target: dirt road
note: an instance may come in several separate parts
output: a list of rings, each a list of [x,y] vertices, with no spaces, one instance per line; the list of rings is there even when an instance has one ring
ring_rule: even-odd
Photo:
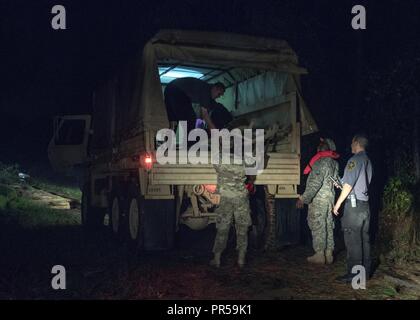
[[[301,246],[285,248],[276,252],[264,253],[251,251],[248,256],[248,266],[242,271],[235,266],[235,253],[232,243],[223,260],[223,266],[218,271],[207,265],[211,255],[211,246],[214,235],[214,229],[210,227],[203,231],[197,232],[185,229],[179,234],[176,249],[169,251],[135,253],[123,244],[111,240],[109,230],[105,227],[94,234],[86,234],[79,223],[79,213],[77,209],[62,209],[59,214],[49,213],[49,223],[35,224],[28,226],[23,223],[23,216],[30,213],[10,211],[0,213],[0,274],[0,298],[5,299],[384,299],[417,298],[412,295],[408,296],[398,292],[394,286],[384,280],[384,273],[380,268],[367,285],[367,290],[353,290],[350,285],[335,283],[334,278],[344,272],[344,252],[340,253],[335,264],[328,266],[316,266],[306,263],[306,256],[312,253],[310,248]],[[54,265],[62,265],[66,268],[67,290],[53,290],[51,286],[51,270]]]

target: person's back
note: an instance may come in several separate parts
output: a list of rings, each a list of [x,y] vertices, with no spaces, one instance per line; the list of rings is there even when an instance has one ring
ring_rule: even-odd
[[[225,86],[219,82],[213,84],[209,84],[202,80],[188,77],[174,80],[167,85],[164,91],[164,98],[169,121],[172,122],[187,121],[187,132],[189,132],[195,128],[197,119],[200,116],[194,111],[193,104],[196,104],[200,106],[200,112],[203,119],[211,129],[214,127],[208,114],[209,111],[215,103],[214,99],[216,99],[224,94]]]
[[[192,103],[200,104],[200,106],[208,108],[212,104],[211,89],[211,85],[206,82],[202,80],[190,77],[180,78],[174,80],[168,84],[168,88],[176,87],[182,91],[188,96]]]
[[[212,121],[216,128],[220,130],[224,128],[229,123],[233,120],[233,116],[232,115],[229,111],[223,104],[215,102],[212,107],[209,115]]]
[[[236,248],[238,252],[238,264],[241,268],[244,264],[248,245],[248,227],[252,224],[249,200],[249,193],[245,185],[247,177],[246,172],[246,157],[243,153],[243,149],[239,154],[234,148],[227,150],[221,145],[222,152],[219,153],[218,163],[213,165],[217,175],[217,191],[220,196],[220,202],[215,211],[217,215],[216,220],[216,227],[217,231],[213,248],[214,257],[210,264],[219,268],[222,254],[226,247],[230,228],[233,222],[236,230]],[[229,129],[239,128],[231,123]],[[235,163],[235,160],[240,160]]]
[[[338,162],[332,158],[320,158],[314,165],[312,174],[317,176],[317,179],[321,179],[321,186],[313,199],[327,199],[334,202],[335,192],[334,186],[329,177],[338,178],[339,168]]]
[[[342,179],[342,190],[333,209],[335,215],[339,214],[339,209],[343,202],[345,203],[343,214],[341,218],[341,222],[347,254],[347,273],[335,279],[347,283],[352,281],[354,275],[353,272],[353,266],[364,266],[366,274],[368,278],[372,275],[370,251],[370,225],[369,188],[370,182],[372,178],[372,165],[366,153],[366,149],[368,145],[368,140],[366,136],[362,134],[357,134],[352,138],[351,148],[353,155],[348,161],[344,171],[344,175]]]
[[[233,159],[231,164],[215,164],[214,167],[216,171],[217,175],[217,188],[219,193],[222,197],[233,198],[243,196],[245,197],[249,194],[245,186],[246,177],[245,172],[244,165],[233,164]]]
[[[368,191],[369,187],[372,177],[372,164],[365,150],[353,155],[349,161],[346,167],[345,175],[342,180],[345,183],[350,183],[353,187],[351,194],[354,194],[358,200],[365,201],[369,201]]]
[[[251,224],[251,216],[248,191],[245,186],[246,177],[244,165],[232,164],[214,164],[217,175],[217,190],[220,195],[220,202],[214,213],[217,213],[216,222],[217,231],[213,248],[214,258],[211,262],[212,265],[219,267],[222,252],[225,250],[230,228],[233,221],[236,229],[236,246],[238,253],[238,264],[241,268],[244,264],[248,243],[248,229]]]

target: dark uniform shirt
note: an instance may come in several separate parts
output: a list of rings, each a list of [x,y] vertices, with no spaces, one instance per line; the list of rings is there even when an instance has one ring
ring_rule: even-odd
[[[202,80],[190,77],[180,78],[172,81],[168,86],[172,86],[176,87],[185,93],[190,99],[192,103],[196,103],[203,107],[207,108],[211,108],[214,102],[211,96],[211,85],[206,82]]]
[[[353,187],[353,188],[350,194],[355,194],[356,199],[363,201],[369,201],[368,188],[371,181],[372,175],[372,166],[370,160],[367,155],[365,151],[361,151],[350,158],[347,163],[342,180],[342,184],[347,184]]]

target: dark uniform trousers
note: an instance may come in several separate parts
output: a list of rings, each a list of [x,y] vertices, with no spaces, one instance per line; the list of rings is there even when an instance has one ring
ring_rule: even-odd
[[[341,222],[344,235],[344,239],[347,251],[347,265],[348,273],[351,273],[353,266],[358,265],[363,265],[366,271],[366,275],[369,276],[371,271],[370,244],[369,233],[370,216],[369,201],[357,201],[356,208],[351,206],[350,200],[346,200],[344,209],[344,213]]]

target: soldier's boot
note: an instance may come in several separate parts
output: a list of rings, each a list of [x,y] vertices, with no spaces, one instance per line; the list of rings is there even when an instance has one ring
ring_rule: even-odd
[[[213,259],[210,261],[210,265],[214,267],[219,268],[220,266],[221,256],[221,252],[215,252],[214,255]]]
[[[321,264],[325,264],[325,258],[324,251],[319,251],[314,254],[314,255],[307,258],[307,261],[312,263]]]
[[[327,249],[326,251],[325,249],[325,258],[326,264],[332,264],[334,260],[333,255],[333,250],[331,250]]]
[[[238,252],[238,265],[241,269],[242,267],[243,269],[245,262],[246,251],[242,251],[242,250]]]

